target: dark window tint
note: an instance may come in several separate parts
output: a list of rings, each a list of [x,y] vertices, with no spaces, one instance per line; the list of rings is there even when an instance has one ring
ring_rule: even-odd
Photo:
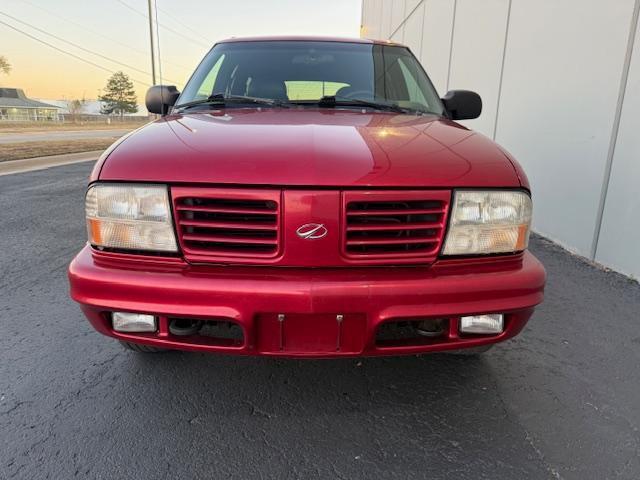
[[[338,42],[297,41],[261,41],[257,42],[235,42],[218,44],[202,62],[187,85],[179,100],[179,104],[206,98],[213,94],[250,96],[285,101],[316,101],[325,96],[336,96],[337,100],[363,100],[397,105],[401,107],[442,114],[442,105],[434,88],[420,65],[407,48],[396,46]]]

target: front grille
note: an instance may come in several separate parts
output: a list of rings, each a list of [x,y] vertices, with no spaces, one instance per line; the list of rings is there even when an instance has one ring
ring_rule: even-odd
[[[213,189],[174,189],[174,205],[180,243],[187,258],[210,261],[216,258],[255,259],[275,257],[279,253],[280,241],[280,192],[219,190]]]
[[[449,191],[435,191],[405,192],[344,192],[344,252],[348,257],[365,261],[373,260],[414,259],[427,260],[435,258],[440,248],[445,230],[450,195]]]

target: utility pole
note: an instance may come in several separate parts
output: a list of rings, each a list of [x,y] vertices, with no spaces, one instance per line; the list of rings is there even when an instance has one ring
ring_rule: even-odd
[[[150,38],[151,60],[152,85],[156,85],[156,79],[155,56],[155,52],[153,18],[154,18],[153,11],[154,11],[152,3],[155,0],[148,0],[148,8],[149,28]]]

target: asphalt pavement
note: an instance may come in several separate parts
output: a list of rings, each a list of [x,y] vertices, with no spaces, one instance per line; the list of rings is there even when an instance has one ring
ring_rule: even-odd
[[[83,192],[92,163],[83,163],[0,177],[0,479],[125,479],[228,479],[482,479],[640,479],[640,286],[623,276],[599,270],[542,239],[534,237],[531,247],[548,269],[547,298],[520,337],[499,346],[481,358],[460,358],[444,355],[317,361],[230,357],[177,352],[147,357],[123,350],[117,342],[95,333],[68,296],[67,264],[84,243]]]
[[[0,144],[29,142],[40,141],[71,140],[91,139],[102,138],[117,138],[133,130],[129,127],[128,129],[80,130],[66,130],[33,132],[15,133],[8,133],[0,132]]]

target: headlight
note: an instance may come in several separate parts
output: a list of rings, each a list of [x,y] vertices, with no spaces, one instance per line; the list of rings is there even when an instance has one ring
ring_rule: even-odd
[[[94,246],[120,249],[177,252],[177,246],[173,227],[167,187],[158,185],[95,184],[88,189],[85,202],[89,242]]]
[[[454,200],[449,229],[442,255],[461,255],[501,253],[521,251],[527,248],[528,243],[532,211],[532,204],[529,195],[522,191],[455,191]]]

